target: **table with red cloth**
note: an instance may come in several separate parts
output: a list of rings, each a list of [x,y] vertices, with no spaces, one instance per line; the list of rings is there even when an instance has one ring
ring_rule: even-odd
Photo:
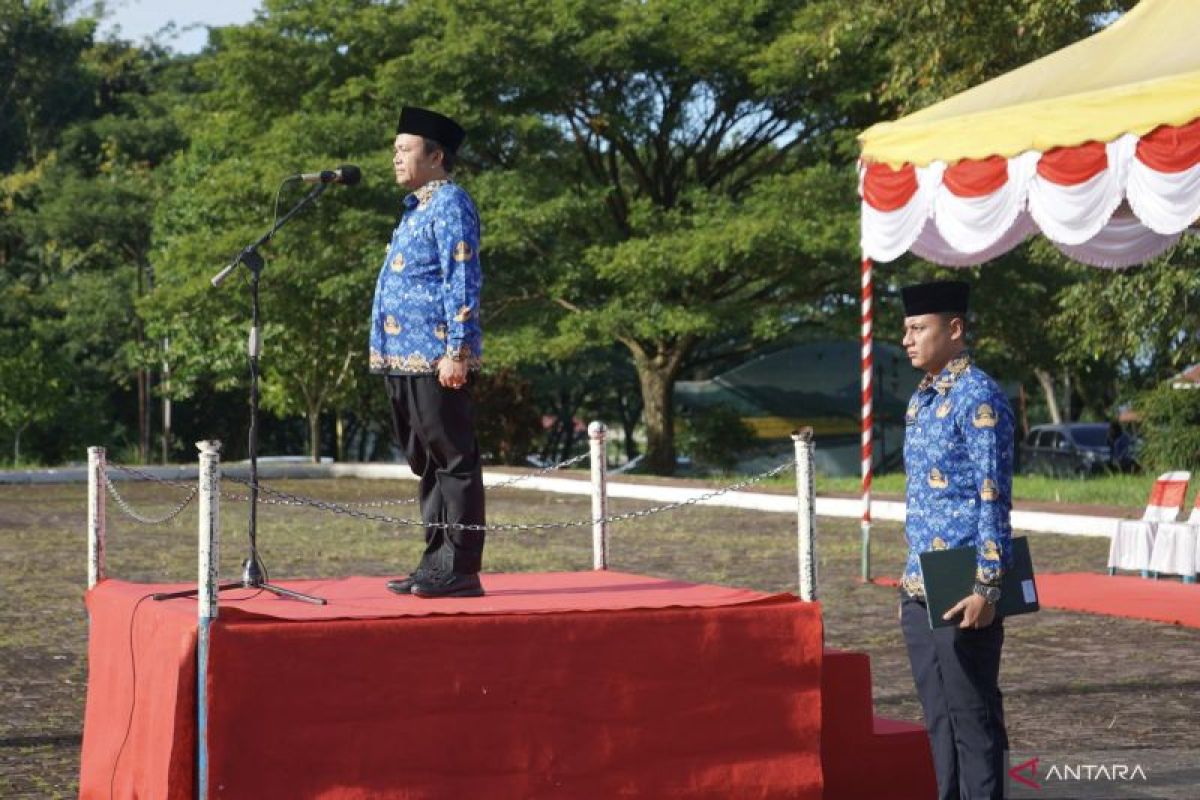
[[[600,571],[484,575],[484,598],[429,600],[391,595],[380,577],[287,581],[286,586],[330,600],[318,607],[247,590],[224,592],[210,634],[207,692],[208,794],[223,798],[613,798],[617,797],[820,798],[822,615],[818,603],[800,603],[792,596]],[[80,785],[82,798],[126,798],[192,797],[196,780],[196,600],[152,601],[148,595],[181,587],[105,580],[86,594],[90,619],[89,674]]]

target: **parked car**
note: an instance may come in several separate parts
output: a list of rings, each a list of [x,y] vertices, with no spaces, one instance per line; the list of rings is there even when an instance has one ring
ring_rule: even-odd
[[[1062,476],[1086,476],[1106,471],[1110,468],[1111,450],[1108,440],[1108,425],[1104,423],[1069,423],[1033,426],[1019,448],[1018,462],[1020,471],[1027,474],[1035,473]]]

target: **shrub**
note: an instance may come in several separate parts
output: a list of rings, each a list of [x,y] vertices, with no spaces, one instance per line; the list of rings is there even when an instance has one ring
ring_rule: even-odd
[[[1146,467],[1159,471],[1200,468],[1200,389],[1174,389],[1169,382],[1139,396],[1134,403],[1140,415],[1143,445],[1138,460]]]

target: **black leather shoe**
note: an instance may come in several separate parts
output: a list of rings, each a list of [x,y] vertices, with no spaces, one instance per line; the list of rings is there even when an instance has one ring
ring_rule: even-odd
[[[429,577],[420,579],[412,586],[411,593],[415,596],[426,598],[461,597],[479,597],[485,594],[481,583],[478,574],[439,573]]]
[[[431,571],[419,568],[404,578],[388,581],[386,585],[389,590],[395,593],[405,595],[412,593],[413,586],[420,580],[427,580],[435,575]]]

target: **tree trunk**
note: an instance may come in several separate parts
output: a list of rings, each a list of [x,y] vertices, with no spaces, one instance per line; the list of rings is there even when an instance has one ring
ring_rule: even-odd
[[[169,463],[171,446],[172,412],[172,403],[170,395],[170,371],[168,358],[169,346],[169,340],[165,337],[162,341],[163,355],[160,389],[162,394],[162,461],[164,465]]]
[[[150,376],[147,369],[140,365],[137,370],[138,418],[138,429],[139,433],[138,446],[140,463],[145,464],[149,463],[150,434],[148,393]],[[140,359],[144,351],[145,332],[142,319],[138,316],[135,321],[135,326],[138,358]],[[141,298],[144,293],[144,267],[139,263],[136,267],[137,280],[136,287],[136,297]]]
[[[673,387],[675,370],[664,368],[659,359],[634,359],[641,389],[647,441],[646,464],[650,472],[661,475],[674,475],[675,465]]]
[[[1055,391],[1055,387],[1053,377],[1046,371],[1042,369],[1035,369],[1034,372],[1038,380],[1048,407],[1052,422],[1055,424],[1062,424],[1062,416],[1060,412]]]
[[[336,442],[335,455],[336,461],[341,462],[345,461],[345,430],[343,417],[342,413],[339,411],[335,413],[335,430]]]
[[[20,441],[22,433],[26,426],[22,425],[15,428],[14,438],[13,465],[15,469],[19,465],[20,457]]]
[[[1023,382],[1019,384],[1019,393],[1018,397],[1019,409],[1019,414],[1021,429],[1021,439],[1023,440],[1029,434],[1028,409],[1028,396]]]
[[[635,400],[618,389],[616,393],[617,406],[623,431],[625,457],[630,461],[637,457],[638,453],[637,443],[635,437],[635,430],[639,415],[635,410]]]
[[[310,409],[307,414],[307,418],[309,429],[309,435],[310,455],[313,463],[320,463],[320,408],[316,409]]]
[[[1072,413],[1072,384],[1071,375],[1069,371],[1064,370],[1063,374],[1064,390],[1064,394],[1062,404],[1060,408],[1066,421],[1071,421],[1075,418]]]
[[[138,447],[140,463],[144,464],[148,463],[149,444],[148,413],[148,374],[144,368],[137,369],[138,418],[139,442]],[[141,343],[141,336],[139,330],[139,351]]]

